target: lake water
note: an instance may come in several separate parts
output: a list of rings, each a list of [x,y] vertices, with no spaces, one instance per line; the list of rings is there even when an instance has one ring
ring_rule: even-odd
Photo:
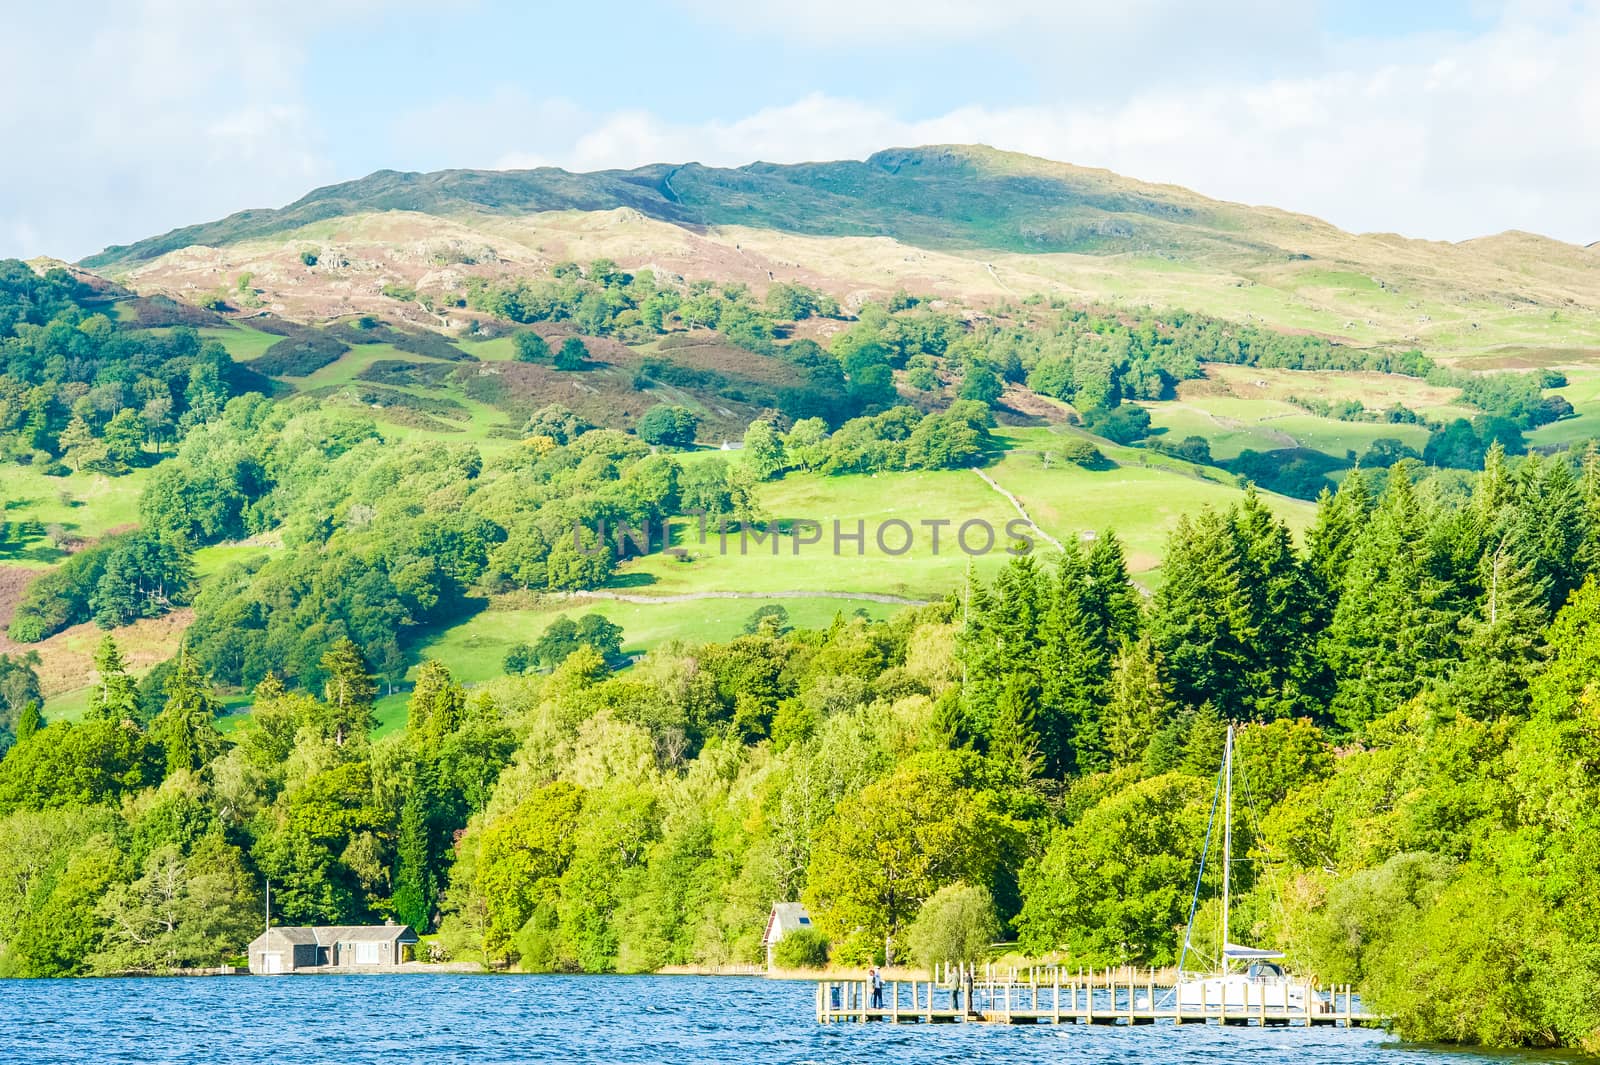
[[[814,1023],[814,985],[747,978],[395,975],[117,980],[0,981],[0,1063],[102,1065],[167,1062],[375,1065],[467,1063],[655,1063],[795,1065],[806,1063],[995,1063],[1224,1063],[1244,1060],[1271,1065],[1480,1065],[1493,1061],[1549,1061],[1558,1059],[1399,1047],[1383,1032],[1366,1030],[1144,1026],[1139,1027],[839,1024],[823,1026]]]

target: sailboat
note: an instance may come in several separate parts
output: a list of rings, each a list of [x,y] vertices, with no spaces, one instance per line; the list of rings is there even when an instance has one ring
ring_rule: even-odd
[[[1228,724],[1221,776],[1223,799],[1223,847],[1221,883],[1222,943],[1217,969],[1210,973],[1185,971],[1183,965],[1191,950],[1193,908],[1185,935],[1175,992],[1179,1009],[1240,1011],[1264,1010],[1298,1014],[1330,1011],[1333,1005],[1310,990],[1308,981],[1291,978],[1280,964],[1283,952],[1240,946],[1229,941],[1230,886],[1232,857],[1232,813],[1235,728]],[[1204,854],[1199,878],[1204,877]]]

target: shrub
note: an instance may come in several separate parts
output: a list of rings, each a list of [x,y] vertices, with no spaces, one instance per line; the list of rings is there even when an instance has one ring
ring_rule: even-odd
[[[1090,441],[1079,438],[1069,438],[1063,442],[1060,451],[1062,458],[1069,462],[1085,468],[1099,468],[1105,465],[1107,461],[1102,453]]]
[[[587,347],[579,337],[569,336],[563,342],[555,358],[555,366],[557,370],[572,371],[581,370],[586,366],[588,355]]]
[[[514,340],[517,361],[528,363],[546,363],[551,361],[552,354],[546,341],[539,335],[531,331],[517,333]]]
[[[981,959],[999,934],[1000,928],[991,894],[984,887],[955,883],[940,889],[925,902],[910,930],[909,943],[913,956],[927,968],[942,963],[975,963]]]
[[[533,649],[527,642],[521,642],[514,645],[508,650],[503,659],[503,667],[508,675],[520,675],[528,672],[533,663]]]
[[[820,969],[826,967],[829,957],[829,941],[821,932],[813,928],[801,928],[784,935],[774,947],[774,960],[777,966],[784,969]]]

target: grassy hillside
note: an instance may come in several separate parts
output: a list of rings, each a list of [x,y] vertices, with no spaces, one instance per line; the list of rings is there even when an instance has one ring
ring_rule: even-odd
[[[732,169],[657,164],[633,170],[575,174],[553,168],[518,171],[451,170],[427,174],[381,171],[360,180],[322,188],[281,209],[244,211],[214,223],[186,227],[127,246],[113,247],[83,262],[92,269],[122,268],[194,244],[213,245],[271,236],[327,219],[369,211],[409,211],[446,216],[467,214],[518,215],[552,211],[600,211],[623,207],[675,224],[738,225],[825,236],[893,235],[917,246],[1106,253],[1180,245],[1183,230],[1204,230],[1214,247],[1253,251],[1260,247],[1237,229],[1232,209],[1178,189],[1126,181],[1107,172],[1054,164],[971,147],[936,147],[882,151],[865,160],[789,165],[758,164]]]
[[[249,211],[102,252],[84,265],[134,280],[138,287],[191,297],[250,272],[266,305],[294,317],[319,318],[381,310],[436,327],[466,320],[383,299],[385,285],[457,287],[466,277],[542,271],[561,259],[614,258],[623,268],[734,280],[762,289],[778,280],[820,285],[845,299],[905,288],[982,304],[1040,292],[1138,306],[1178,307],[1340,337],[1357,344],[1419,344],[1440,355],[1488,368],[1590,360],[1600,349],[1600,254],[1522,233],[1451,244],[1381,234],[1353,235],[1305,215],[1215,201],[1184,189],[980,147],[938,146],[880,152],[864,161],[712,168],[695,164],[582,174],[553,169],[379,174],[317,190],[282,209]],[[308,248],[322,255],[315,268],[300,262]]]

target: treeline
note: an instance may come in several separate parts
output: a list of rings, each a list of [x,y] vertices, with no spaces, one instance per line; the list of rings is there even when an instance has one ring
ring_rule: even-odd
[[[570,322],[587,336],[615,336],[629,343],[640,343],[674,330],[715,329],[736,345],[764,354],[775,353],[774,339],[784,324],[818,315],[837,317],[841,311],[834,298],[802,284],[774,284],[760,303],[743,283],[720,284],[706,280],[662,284],[651,269],[625,273],[612,260],[598,259],[583,267],[574,262],[556,263],[547,279],[520,278],[496,280],[469,278],[463,299],[466,306],[516,323]]]
[[[142,533],[130,533],[103,539],[32,581],[16,607],[8,628],[10,638],[22,643],[38,642],[70,626],[92,620],[107,630],[129,624],[141,618],[154,617],[189,603],[193,582],[191,553],[180,540]]]
[[[252,687],[273,670],[290,682],[314,685],[321,682],[320,656],[331,641],[345,636],[359,643],[385,682],[396,683],[407,665],[401,636],[413,626],[438,622],[466,609],[469,593],[530,589],[568,590],[595,587],[609,578],[614,555],[596,542],[603,527],[657,525],[668,516],[699,508],[714,518],[753,515],[746,484],[720,459],[686,465],[619,431],[587,429],[569,412],[547,409],[534,418],[527,443],[486,460],[473,446],[385,442],[370,421],[300,401],[273,403],[252,395],[231,402],[222,417],[192,433],[176,457],[158,468],[140,501],[145,534],[195,546],[274,532],[283,548],[230,566],[213,576],[193,599],[197,617],[187,636],[192,654],[221,682]]]
[[[995,331],[984,345],[987,360],[1003,368],[1015,359],[1032,390],[1073,403],[1081,410],[1115,407],[1125,399],[1152,400],[1171,398],[1176,383],[1201,377],[1201,363],[1209,362],[1297,370],[1371,371],[1425,377],[1436,365],[1422,353],[1346,347],[1319,336],[1285,333],[1185,312],[1108,312],[1069,308],[1042,322]]]
[[[881,414],[852,419],[830,433],[824,420],[816,418],[800,420],[783,432],[766,420],[756,420],[746,429],[740,463],[758,479],[767,480],[792,470],[835,474],[960,468],[977,464],[992,446],[993,415],[987,406],[976,401],[958,400],[943,410],[925,414],[907,405],[894,406]]]
[[[229,397],[249,386],[249,375],[234,365],[220,344],[202,341],[192,329],[180,326],[164,334],[122,327],[103,311],[105,304],[62,268],[40,275],[18,260],[0,260],[0,459],[27,464],[56,475],[85,470],[116,474],[151,460],[159,449],[219,412]]]
[[[403,733],[369,740],[379,664],[332,631],[313,670],[261,677],[250,724],[225,738],[215,733],[198,651],[165,668],[154,702],[104,653],[88,719],[31,726],[0,766],[0,848],[26,876],[0,878],[0,971],[19,975],[143,971],[216,962],[253,934],[254,883],[271,876],[279,921],[338,923],[392,917],[438,932],[443,955],[535,970],[626,971],[755,959],[766,910],[774,900],[803,899],[835,960],[970,961],[997,934],[1075,965],[1175,962],[1216,781],[1226,721],[1240,723],[1234,846],[1235,938],[1289,949],[1295,964],[1329,982],[1353,982],[1411,1038],[1594,1046],[1600,1022],[1594,900],[1600,897],[1592,687],[1600,669],[1600,453],[1509,461],[1497,448],[1465,492],[1458,477],[1414,482],[1398,467],[1376,493],[1363,472],[1324,497],[1302,549],[1256,497],[1184,520],[1172,536],[1153,598],[1131,585],[1117,538],[1108,532],[1050,559],[1018,558],[992,582],[880,623],[841,616],[823,631],[791,631],[769,610],[728,643],[665,646],[618,673],[606,659],[621,635],[592,617],[519,650],[511,675],[465,690],[436,662],[421,666]],[[1218,924],[1213,884],[1206,884],[1194,942],[1206,943]],[[329,506],[345,522],[362,495]]]

